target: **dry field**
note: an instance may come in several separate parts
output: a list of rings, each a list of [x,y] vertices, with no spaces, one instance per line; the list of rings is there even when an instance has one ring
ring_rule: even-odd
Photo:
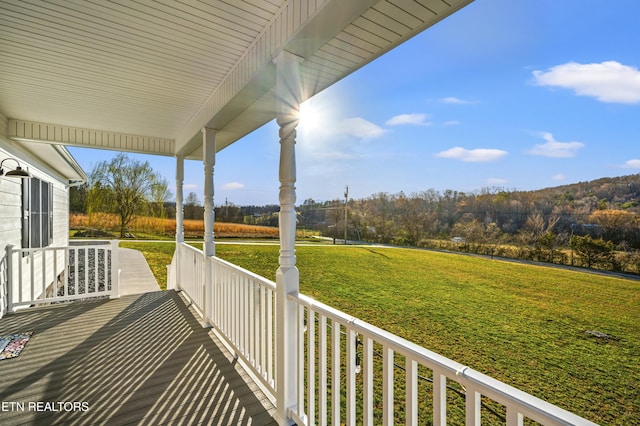
[[[214,223],[214,232],[217,237],[242,238],[278,238],[279,234],[278,228],[232,223]],[[97,213],[90,215],[70,214],[70,229],[75,230],[81,230],[92,229],[117,233],[119,226],[117,215],[101,213]],[[145,217],[137,217],[132,222],[128,231],[134,235],[139,234],[165,236],[173,237],[175,235],[176,219],[169,219]],[[202,238],[204,234],[204,222],[200,220],[184,220],[184,226],[185,238]]]

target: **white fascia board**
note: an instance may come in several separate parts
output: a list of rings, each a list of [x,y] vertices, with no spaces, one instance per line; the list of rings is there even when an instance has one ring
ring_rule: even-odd
[[[75,178],[69,178],[69,186],[75,186],[80,185],[86,182],[88,178],[86,173],[75,159],[71,154],[64,146],[60,145],[51,145],[58,153],[62,160],[66,162],[70,168],[76,172],[78,176]]]
[[[165,156],[175,156],[175,141],[171,139],[122,133],[52,124],[13,119],[9,119],[7,133],[8,137],[17,141],[38,142],[63,145],[78,146],[88,148],[122,151]]]

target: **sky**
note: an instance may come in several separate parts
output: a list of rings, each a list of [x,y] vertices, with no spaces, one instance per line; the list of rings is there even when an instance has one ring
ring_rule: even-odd
[[[350,198],[365,198],[380,192],[412,194],[431,189],[471,192],[487,188],[511,190],[532,190],[597,179],[640,173],[640,25],[640,0],[478,0],[303,103],[296,147],[297,169],[297,202],[342,199],[347,185]],[[214,204],[257,205],[278,204],[278,127],[273,121],[216,154]],[[185,161],[184,195],[194,191],[203,200],[203,163]],[[175,180],[175,159],[131,154],[132,158],[147,161],[173,185]],[[87,172],[114,153],[75,148],[69,150]]]

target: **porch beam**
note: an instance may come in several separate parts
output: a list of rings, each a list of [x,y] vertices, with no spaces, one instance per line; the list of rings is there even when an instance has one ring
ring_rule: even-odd
[[[275,60],[277,70],[276,87],[276,117],[279,128],[280,148],[279,178],[280,182],[279,200],[280,204],[279,222],[280,246],[279,267],[276,273],[276,349],[277,371],[276,382],[277,416],[281,424],[292,424],[290,412],[301,414],[297,406],[298,386],[297,371],[297,360],[298,334],[296,328],[297,304],[289,300],[288,295],[297,295],[299,291],[299,272],[296,266],[295,246],[296,226],[295,202],[296,198],[295,186],[296,176],[295,149],[296,127],[299,121],[299,110],[302,97],[300,70],[300,58],[288,52],[282,52]]]

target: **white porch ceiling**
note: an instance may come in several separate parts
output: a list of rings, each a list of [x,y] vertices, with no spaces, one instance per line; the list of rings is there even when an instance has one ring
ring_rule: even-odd
[[[217,150],[222,149],[275,117],[275,67],[272,61],[283,49],[302,57],[303,93],[308,98],[459,9],[473,0],[155,0],[1,0],[0,5],[0,113],[9,119],[9,136],[15,139],[167,155],[179,155],[201,159],[201,127],[217,129]]]

